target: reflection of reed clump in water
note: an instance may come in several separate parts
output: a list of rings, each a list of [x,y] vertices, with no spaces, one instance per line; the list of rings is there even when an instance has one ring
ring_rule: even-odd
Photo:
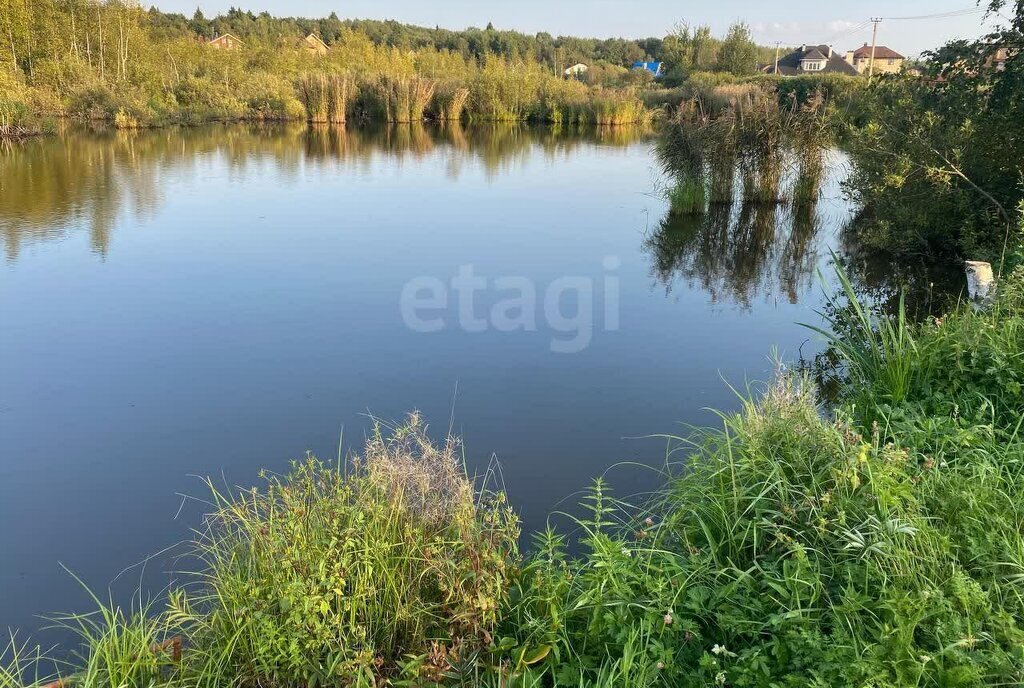
[[[651,258],[654,276],[670,291],[677,279],[700,286],[716,303],[730,301],[748,308],[759,294],[767,300],[778,295],[793,304],[813,285],[816,266],[823,250],[817,244],[820,224],[817,212],[798,214],[777,205],[748,203],[731,205],[716,204],[703,214],[667,214],[658,227],[646,240],[644,246]]]

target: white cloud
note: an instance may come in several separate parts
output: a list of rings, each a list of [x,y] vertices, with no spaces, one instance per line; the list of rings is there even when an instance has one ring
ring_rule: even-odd
[[[825,26],[826,30],[833,34],[848,31],[858,25],[855,23],[847,20],[839,19],[828,22]]]

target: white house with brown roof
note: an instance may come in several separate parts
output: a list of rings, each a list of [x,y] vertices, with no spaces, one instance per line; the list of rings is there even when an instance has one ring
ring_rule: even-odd
[[[889,74],[901,72],[906,57],[885,46],[877,46],[873,47],[866,43],[862,47],[846,53],[846,59],[861,75],[869,72]],[[870,65],[874,62],[873,71]]]

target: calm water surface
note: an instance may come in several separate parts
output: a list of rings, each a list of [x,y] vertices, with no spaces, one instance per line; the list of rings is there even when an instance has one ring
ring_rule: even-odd
[[[234,126],[121,134],[79,133],[0,151],[0,557],[0,625],[37,630],[41,613],[89,609],[86,595],[60,567],[62,563],[101,591],[125,568],[187,536],[200,507],[182,504],[181,494],[203,495],[198,476],[211,475],[230,484],[254,484],[259,467],[281,470],[308,450],[334,458],[342,429],[346,446],[358,447],[369,426],[368,413],[391,420],[419,408],[440,436],[451,423],[464,437],[471,470],[483,471],[496,456],[506,487],[529,529],[541,526],[553,507],[574,503],[573,493],[618,462],[664,463],[664,442],[637,438],[715,421],[706,408],[736,408],[732,386],[768,377],[773,346],[789,359],[821,348],[796,321],[815,322],[822,291],[815,278],[849,213],[833,180],[815,216],[792,218],[785,209],[725,210],[698,221],[668,218],[649,136],[629,129],[572,133],[510,127],[442,131],[418,127],[348,132]],[[458,294],[448,289],[446,307],[427,310],[441,331],[417,332],[403,320],[402,295],[409,282],[448,285],[465,265],[488,283],[475,297],[474,318],[483,319],[510,294],[494,286],[497,278],[518,278],[536,291],[535,331],[461,328]],[[575,354],[552,351],[552,342],[571,339],[544,316],[546,294],[565,317],[578,312],[584,292],[561,289],[567,284],[592,284],[593,329],[587,346]],[[608,474],[621,495],[641,487],[638,470],[618,468]],[[138,584],[137,568],[121,577]]]

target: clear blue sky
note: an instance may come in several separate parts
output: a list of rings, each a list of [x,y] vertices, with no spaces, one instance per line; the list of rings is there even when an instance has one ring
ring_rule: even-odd
[[[191,14],[198,4],[209,17],[233,5],[257,12],[266,10],[275,15],[319,17],[334,11],[342,18],[392,19],[421,25],[460,29],[469,26],[485,26],[489,20],[498,28],[515,29],[530,33],[545,31],[555,34],[607,37],[663,36],[675,23],[709,24],[720,34],[734,21],[740,18],[750,24],[758,41],[768,45],[778,40],[791,45],[805,43],[833,43],[838,51],[854,48],[871,39],[870,25],[856,32],[847,31],[873,16],[902,17],[933,14],[975,7],[974,0],[868,0],[793,2],[767,2],[763,0],[718,0],[695,2],[638,3],[625,0],[517,0],[502,2],[485,2],[481,0],[249,0],[142,0],[144,5],[154,1],[161,9]],[[911,56],[957,37],[975,37],[983,33],[981,13],[951,18],[892,21],[883,22],[878,41]]]

